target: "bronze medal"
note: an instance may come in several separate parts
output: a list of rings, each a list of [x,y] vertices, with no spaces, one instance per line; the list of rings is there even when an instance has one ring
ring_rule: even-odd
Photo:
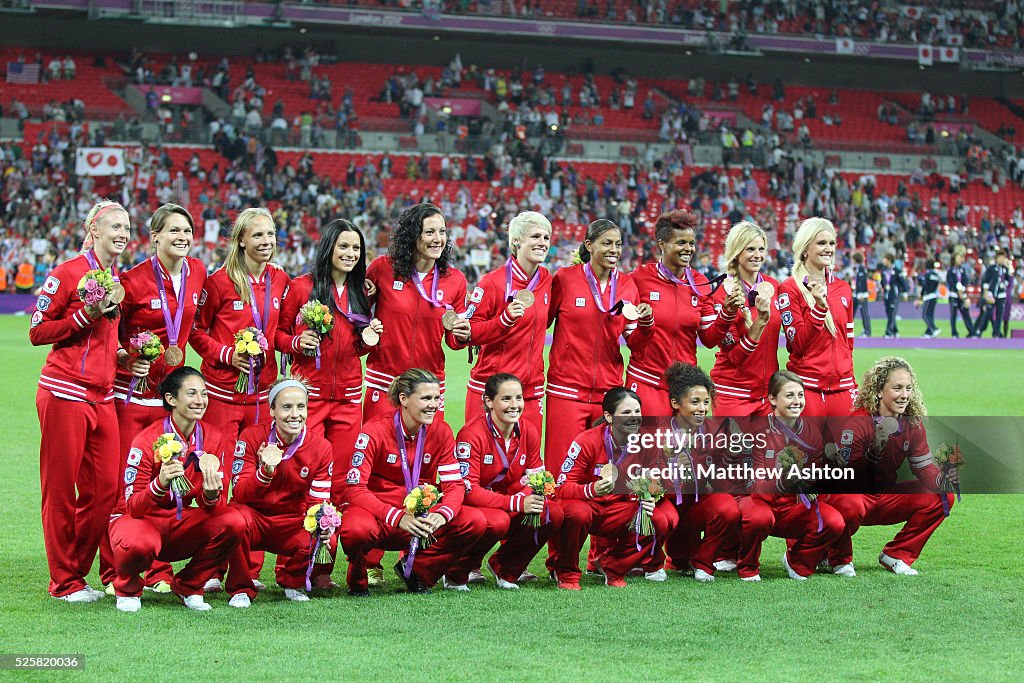
[[[209,467],[219,468],[220,462],[216,455],[209,453],[203,453],[199,458],[199,465],[201,469]]]
[[[282,450],[275,444],[267,444],[264,448],[260,456],[262,463],[271,468],[276,468],[282,462],[283,456]]]
[[[775,287],[769,282],[763,281],[757,284],[756,289],[758,296],[767,299],[771,299],[775,293]]]
[[[601,478],[610,481],[613,485],[617,481],[618,471],[615,465],[611,463],[607,463],[601,467]]]
[[[530,308],[535,302],[535,296],[530,290],[524,289],[516,292],[513,297],[515,301],[519,302],[526,308]]]
[[[116,305],[121,303],[124,299],[126,294],[123,286],[116,281],[111,287],[108,293],[108,301]]]
[[[368,326],[363,329],[361,333],[361,338],[365,346],[370,347],[376,346],[380,340],[380,334],[370,327]]]
[[[450,331],[454,329],[459,320],[458,314],[453,310],[448,310],[443,315],[441,321],[445,330]]]
[[[164,353],[164,359],[167,366],[174,367],[182,364],[184,355],[181,349],[177,345],[172,345],[167,348]]]
[[[633,322],[639,320],[640,316],[639,312],[636,306],[631,303],[627,302],[622,305],[621,312],[622,316],[628,321]]]

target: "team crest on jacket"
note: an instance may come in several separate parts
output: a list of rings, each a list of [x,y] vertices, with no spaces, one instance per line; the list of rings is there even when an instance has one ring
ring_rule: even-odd
[[[361,478],[361,474],[358,468],[353,468],[348,471],[346,478],[346,483],[351,484],[356,484],[360,482]]]
[[[130,466],[138,466],[141,462],[143,455],[142,449],[136,448],[131,448],[128,455],[127,460],[127,464]]]
[[[132,484],[135,482],[137,475],[137,469],[134,467],[127,467],[125,471],[124,478],[124,484]]]
[[[437,296],[436,301],[440,302],[444,300],[444,291],[439,289],[440,290],[437,290],[436,298]]]
[[[660,301],[660,292],[654,291],[653,291],[649,293],[649,299],[652,301]]]
[[[791,341],[795,336],[796,332],[795,328],[788,328],[786,331],[786,338]]]
[[[237,458],[242,458],[244,455],[246,446],[244,441],[239,440],[236,443],[234,451],[234,456]]]
[[[479,303],[482,301],[484,294],[484,290],[480,287],[475,287],[469,298],[471,303]]]
[[[844,445],[852,445],[854,436],[853,430],[848,429],[842,431],[840,444]]]
[[[300,477],[303,478],[307,478],[309,474],[309,468],[307,467],[302,467],[300,471]]]
[[[568,451],[567,455],[567,459],[573,460],[573,461],[577,458],[581,451],[581,447],[579,446],[577,442],[573,441]]]
[[[193,302],[193,304],[198,306],[199,302],[199,294],[194,292],[193,292],[192,296]]]
[[[793,321],[793,317],[791,311],[784,311],[781,316],[781,321],[783,325],[788,327]]]
[[[238,311],[243,310],[244,305],[242,301],[234,301],[232,305],[233,306],[233,310]]]
[[[691,305],[695,307],[699,305],[699,300],[697,296],[693,295],[691,298]]]
[[[46,280],[42,288],[42,291],[47,294],[55,294],[58,290],[60,283],[59,279],[51,275]]]
[[[429,453],[425,453],[423,457],[422,461],[424,464],[428,464],[431,460],[431,454]]]
[[[848,301],[846,297],[842,295],[841,300],[842,304],[845,308],[848,304]]]
[[[359,433],[356,440],[355,445],[355,450],[362,450],[366,449],[369,444],[369,438],[368,434],[364,433]]]
[[[469,442],[458,442],[456,447],[455,456],[459,460],[469,459],[471,455],[471,448]]]
[[[459,462],[460,475],[464,478],[468,477],[470,470],[470,462]],[[468,481],[467,484],[468,487]]]
[[[492,454],[486,454],[483,458],[483,463],[484,465],[488,465],[493,464],[494,458]]]
[[[132,495],[134,491],[134,487],[133,484],[131,485],[127,485],[125,488],[125,501],[129,500]]]
[[[578,307],[584,307],[585,305],[585,298],[581,297],[579,297],[575,299],[575,306]]]
[[[42,312],[37,310],[38,311],[34,311],[31,320],[31,326],[34,327],[39,325],[43,321],[43,316]]]
[[[779,293],[776,304],[778,310],[782,310],[790,305],[790,301],[788,293]]]
[[[234,459],[232,466],[232,474],[238,476],[236,475],[240,474],[243,468],[244,462],[242,459]]]
[[[274,296],[273,301],[273,305],[275,309],[279,309],[280,307],[280,299]]]
[[[525,466],[526,462],[526,455],[527,454],[523,453],[520,459],[520,464],[521,466]]]
[[[44,295],[40,295],[37,300],[36,307],[38,311],[42,312],[46,311],[50,307],[51,301],[50,297]]]
[[[397,454],[391,453],[392,454],[388,454],[387,461],[388,462],[386,463],[393,464],[397,463]]]
[[[362,465],[365,459],[365,455],[362,451],[357,451],[353,454],[352,461],[352,467],[358,467]]]
[[[397,280],[393,282],[393,289],[397,291],[402,291],[404,288],[404,283]]]
[[[150,305],[151,309],[156,310],[161,308],[161,302],[159,298],[155,298],[150,300]]]

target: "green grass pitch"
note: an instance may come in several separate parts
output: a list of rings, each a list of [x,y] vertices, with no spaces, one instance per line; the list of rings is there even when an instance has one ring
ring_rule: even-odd
[[[882,570],[875,557],[896,528],[864,528],[855,538],[856,580],[821,575],[801,584],[786,579],[779,562],[783,541],[770,538],[763,551],[763,583],[747,584],[728,574],[708,586],[675,575],[662,585],[631,578],[627,590],[606,589],[597,578],[585,577],[581,593],[560,592],[545,579],[510,593],[488,585],[463,595],[439,590],[429,596],[403,595],[389,569],[387,587],[367,601],[340,595],[292,605],[273,583],[269,558],[262,579],[271,586],[248,610],[230,610],[223,594],[210,598],[215,610],[199,615],[176,605],[173,597],[145,595],[140,614],[120,615],[109,598],[92,605],[69,605],[47,597],[47,570],[39,521],[38,429],[33,399],[45,349],[32,348],[27,341],[28,317],[1,316],[0,325],[5,368],[0,373],[0,408],[6,449],[0,499],[4,523],[0,573],[1,653],[85,654],[85,680],[197,679],[202,680],[391,680],[395,679],[486,680],[805,680],[827,676],[831,680],[1012,680],[1024,659],[1024,613],[1021,595],[1021,496],[968,495],[932,538],[916,567],[923,573],[917,578],[897,577]],[[1024,415],[1020,351],[939,351],[922,348],[904,352],[917,371],[930,412],[945,415]],[[449,354],[448,415],[455,430],[461,425],[466,354]],[[855,354],[858,374],[886,350],[862,349]],[[919,321],[905,321],[904,336],[921,334]],[[701,351],[702,365],[711,363],[710,352]],[[343,582],[343,561],[334,576]],[[54,674],[18,674],[50,679]],[[543,575],[541,559],[532,570]]]

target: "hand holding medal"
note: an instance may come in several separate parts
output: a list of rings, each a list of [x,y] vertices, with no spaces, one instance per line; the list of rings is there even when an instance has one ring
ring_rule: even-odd
[[[275,444],[264,444],[260,449],[258,456],[261,466],[268,474],[272,474],[282,461],[283,457],[283,452],[279,446]]]
[[[223,477],[220,471],[220,461],[214,454],[202,452],[198,458],[198,465],[203,477],[203,484],[204,494],[219,494],[223,488]]]
[[[615,465],[611,463],[606,463],[600,469],[601,478],[595,483],[595,492],[599,495],[609,495],[613,490],[618,477],[618,471]]]
[[[379,319],[375,318],[360,332],[361,339],[363,344],[368,347],[373,347],[378,344],[384,331],[383,325]]]

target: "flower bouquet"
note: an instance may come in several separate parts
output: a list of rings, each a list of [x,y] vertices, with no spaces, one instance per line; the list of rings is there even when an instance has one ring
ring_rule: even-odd
[[[546,498],[551,496],[555,493],[556,485],[553,475],[547,470],[542,470],[523,477],[522,483],[530,487],[533,494],[542,496]],[[540,513],[529,513],[523,516],[522,524],[537,528],[542,526],[541,516]]]
[[[103,269],[94,269],[85,273],[77,285],[77,292],[80,299],[86,306],[96,306],[105,301],[110,301],[114,303],[120,303],[124,296],[124,288],[114,280],[110,271]],[[104,314],[111,319],[118,317],[117,310]]]
[[[250,394],[255,393],[255,374],[262,366],[262,355],[269,350],[269,344],[264,334],[257,327],[247,327],[235,333],[234,340],[235,344],[234,349],[235,353],[247,357],[249,368],[248,375],[240,373],[234,390],[239,393],[245,392]]]
[[[641,501],[652,501],[656,503],[661,500],[665,493],[665,489],[658,480],[642,477],[629,480],[626,484],[627,488]],[[653,536],[654,532],[654,527],[651,515],[639,507],[636,514],[627,527],[628,530],[635,531],[639,537]]]
[[[949,472],[954,469],[958,470],[964,466],[965,459],[963,454],[957,443],[951,446],[947,444],[942,444],[933,456],[935,462],[942,472],[943,476],[941,487],[944,492],[955,492],[957,495],[957,500],[960,501],[960,488],[959,483],[955,484],[950,483],[948,479]]]
[[[150,331],[144,330],[129,338],[129,354],[150,362],[157,360],[166,350],[159,336]],[[143,394],[149,389],[148,376],[144,377],[133,377],[129,387],[129,398],[136,389]]]
[[[312,562],[316,564],[329,563],[333,561],[328,544],[323,543],[321,534],[324,530],[333,535],[341,523],[341,516],[336,507],[328,501],[311,506],[307,511],[303,523],[304,529],[311,533],[315,548],[312,554]]]
[[[163,464],[175,459],[180,459],[184,449],[182,442],[172,433],[167,432],[160,435],[153,445],[155,462]],[[170,481],[170,489],[176,496],[180,498],[192,490],[192,484],[182,473]]]
[[[303,305],[299,310],[296,320],[296,324],[301,324],[316,332],[322,337],[330,333],[334,326],[334,318],[328,306],[317,300],[312,300]],[[319,348],[312,350],[304,350],[303,353],[308,356],[319,356]]]

